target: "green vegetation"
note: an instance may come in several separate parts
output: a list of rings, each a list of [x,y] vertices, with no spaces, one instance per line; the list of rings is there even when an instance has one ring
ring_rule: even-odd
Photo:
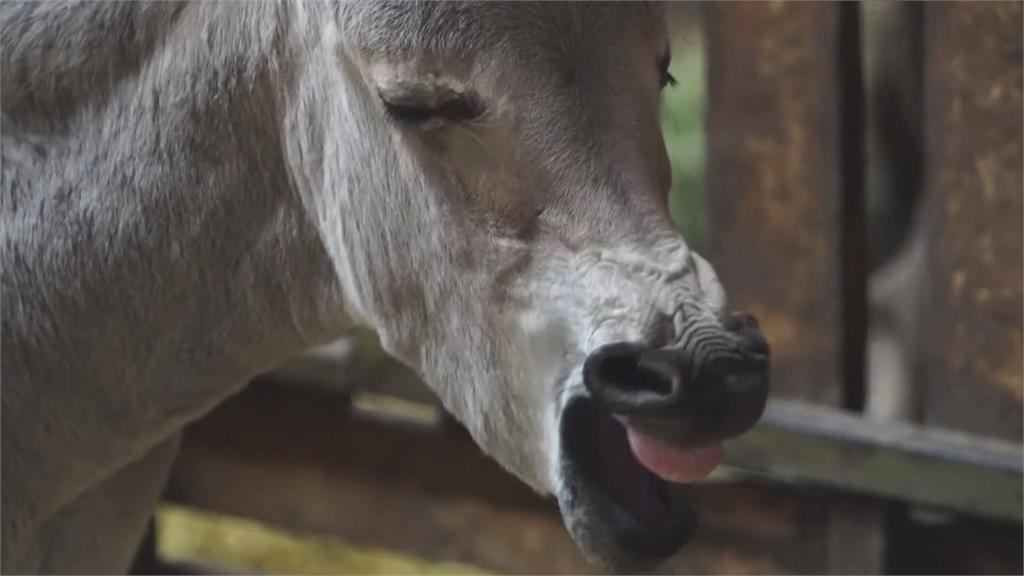
[[[662,114],[662,126],[672,170],[673,182],[669,200],[671,215],[691,247],[701,251],[703,247],[705,229],[704,206],[705,137],[705,84],[703,51],[699,42],[676,42],[670,73],[679,81],[676,86],[666,88],[663,93]]]

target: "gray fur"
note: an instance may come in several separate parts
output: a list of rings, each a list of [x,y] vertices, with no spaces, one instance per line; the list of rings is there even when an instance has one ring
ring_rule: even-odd
[[[666,45],[659,11],[632,6],[333,5],[321,3],[0,3],[2,42],[2,326],[3,571],[35,566],[32,550],[48,550],[50,566],[65,566],[59,541],[48,541],[47,521],[76,513],[81,499],[272,365],[359,324],[377,329],[387,350],[419,371],[485,450],[531,486],[560,495],[557,397],[580,392],[579,367],[587,353],[608,342],[667,333],[681,339],[684,326],[716,321],[725,301],[713,272],[674,232],[664,203],[669,171],[658,126],[658,58]],[[471,92],[486,105],[485,117],[468,124],[409,127],[388,119],[379,93],[406,86]],[[83,565],[111,566],[111,557],[82,560]]]

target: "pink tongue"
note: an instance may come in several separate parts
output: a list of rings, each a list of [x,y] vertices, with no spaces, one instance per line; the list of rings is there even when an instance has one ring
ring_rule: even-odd
[[[717,467],[722,458],[723,451],[720,444],[700,448],[684,449],[678,448],[656,439],[628,430],[628,439],[634,455],[642,465],[664,479],[673,482],[692,482],[706,477]]]

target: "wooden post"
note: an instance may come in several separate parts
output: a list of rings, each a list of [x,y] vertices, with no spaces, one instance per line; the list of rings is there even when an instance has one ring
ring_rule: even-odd
[[[856,409],[863,407],[864,336],[866,328],[866,243],[864,238],[862,90],[859,61],[859,17],[856,3],[712,3],[708,8],[708,191],[710,255],[735,308],[748,310],[758,317],[772,349],[772,396]],[[881,505],[854,506],[838,501],[819,530],[828,534],[828,559],[820,569],[835,573],[873,573],[884,569],[884,509]]]
[[[857,207],[862,159],[857,132],[843,129],[859,123],[859,97],[843,101],[851,70],[837,64],[851,51],[856,72],[856,33],[851,47],[843,44],[851,34],[840,24],[844,6],[828,3],[714,3],[708,6],[708,193],[710,257],[725,286],[733,307],[750,311],[759,318],[773,351],[772,397],[806,400],[836,406],[862,391],[858,368],[863,330],[864,277],[851,272],[847,266],[861,266],[853,236],[862,232],[863,209]],[[844,391],[844,375],[851,392]]]
[[[1021,441],[1024,388],[1022,373],[1022,214],[1022,73],[1022,9],[1017,2],[929,3],[926,7],[926,95],[927,197],[925,228],[926,263],[924,353],[927,388],[926,423]]]

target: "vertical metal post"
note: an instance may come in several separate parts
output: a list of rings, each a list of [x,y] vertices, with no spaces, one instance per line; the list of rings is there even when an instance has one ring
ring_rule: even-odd
[[[863,407],[863,352],[866,312],[866,248],[864,239],[862,87],[860,81],[857,4],[753,3],[711,3],[707,16],[708,60],[709,245],[711,258],[735,306],[758,315],[773,350],[773,396],[856,409]],[[835,573],[874,572],[881,570],[884,556],[884,526],[882,507],[853,505],[837,501],[823,530],[829,530],[829,559],[823,568]]]
[[[759,318],[773,350],[773,396],[839,406],[844,396],[839,376],[844,370],[842,229],[844,202],[844,150],[840,75],[837,69],[840,46],[840,4],[823,3],[712,3],[707,12],[708,63],[708,195],[710,256],[735,307],[749,310]]]

